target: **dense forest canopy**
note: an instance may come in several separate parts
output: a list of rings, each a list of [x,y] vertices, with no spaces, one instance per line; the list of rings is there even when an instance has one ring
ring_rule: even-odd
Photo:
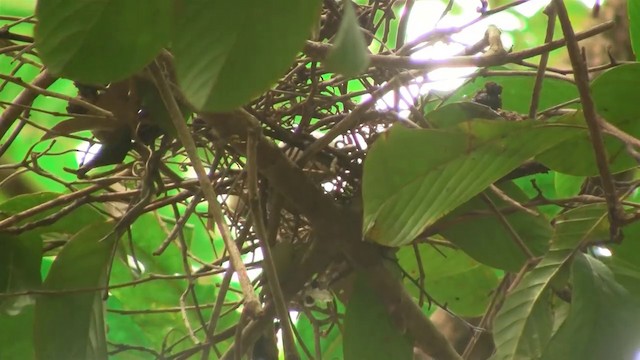
[[[557,0],[296,0],[227,2],[204,0],[21,0],[0,4],[0,359],[615,359],[637,359],[640,353],[640,174],[640,105],[636,89],[640,86],[640,2]]]

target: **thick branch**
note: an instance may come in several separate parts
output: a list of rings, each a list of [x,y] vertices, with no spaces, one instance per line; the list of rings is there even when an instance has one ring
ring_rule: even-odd
[[[583,58],[578,44],[578,40],[575,34],[570,21],[567,10],[562,0],[554,0],[558,16],[567,44],[567,48],[574,72],[574,75],[578,89],[585,119],[587,124],[604,193],[608,207],[612,238],[616,240],[619,236],[618,232],[619,220],[623,214],[623,210],[618,200],[612,175],[609,168],[607,153],[604,144],[600,121],[595,109],[594,103],[590,93],[589,84],[589,77],[586,62]]]
[[[30,88],[25,88],[14,100],[12,104],[0,114],[0,138],[1,140],[18,117],[25,109],[25,108],[31,104],[40,93],[34,89]],[[45,89],[52,85],[56,78],[51,76],[47,71],[43,71],[33,80],[32,85],[38,88],[43,88]]]
[[[488,56],[458,56],[441,59],[415,59],[408,56],[384,55],[370,55],[370,66],[380,68],[402,69],[431,70],[446,67],[486,67],[514,63],[558,49],[566,45],[567,41],[564,39],[558,39],[533,48],[510,53],[503,56],[490,55]],[[331,49],[333,45],[307,41],[303,51],[315,60],[323,60]],[[614,27],[614,21],[609,21],[598,25],[588,30],[575,34],[575,40],[580,41],[589,38],[608,30]]]

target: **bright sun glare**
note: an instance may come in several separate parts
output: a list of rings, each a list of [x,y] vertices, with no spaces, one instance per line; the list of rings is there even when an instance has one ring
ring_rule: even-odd
[[[509,12],[501,12],[474,24],[451,37],[456,43],[447,44],[440,42],[415,52],[412,56],[417,59],[437,59],[450,57],[459,53],[467,46],[477,43],[484,35],[485,31],[489,25],[495,25],[503,31],[502,42],[507,49],[513,46],[513,39],[509,32],[522,30],[525,25],[517,16]],[[447,28],[464,25],[470,22],[478,16],[477,8],[479,0],[456,0],[456,6],[463,11],[453,15],[448,13],[444,18],[440,18],[446,7],[446,2],[441,0],[422,0],[414,3],[408,22],[406,42],[410,41],[435,28]],[[464,68],[445,68],[432,71],[424,78],[416,78],[414,82],[382,97],[375,106],[379,110],[393,108],[396,101],[396,92],[400,95],[401,102],[397,104],[400,117],[406,118],[409,113],[409,105],[415,98],[425,95],[431,90],[444,91],[451,91],[462,85],[467,77],[477,70],[474,66]],[[527,17],[533,16],[548,4],[550,0],[532,0],[521,5],[514,7],[515,11]],[[579,0],[587,6],[592,7],[596,0]],[[601,5],[605,0],[600,0]]]

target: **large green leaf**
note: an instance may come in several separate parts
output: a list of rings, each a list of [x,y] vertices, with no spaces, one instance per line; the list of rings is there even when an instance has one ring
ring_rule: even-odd
[[[481,263],[500,269],[516,273],[524,264],[527,258],[515,241],[514,236],[511,232],[499,219],[492,209],[481,196],[477,196],[455,210],[440,221],[437,226],[438,232],[473,258]],[[514,231],[534,255],[541,256],[548,250],[552,229],[547,218],[543,215],[534,215],[519,209],[502,212],[504,217]],[[510,198],[523,203],[529,200],[520,189],[511,182],[505,182],[499,186]],[[513,207],[500,198],[491,192],[487,192],[489,197],[498,209]]]
[[[628,7],[629,27],[632,48],[636,56],[636,60],[640,60],[640,3],[637,1],[628,1],[627,3]]]
[[[408,243],[429,226],[535,155],[575,135],[572,128],[531,121],[514,122],[485,120],[475,120],[458,124],[455,128],[411,130],[396,125],[376,141],[371,148],[364,165],[363,193],[364,207],[363,231],[371,240],[387,246],[397,246]]]
[[[494,335],[497,351],[492,359],[529,359],[541,356],[551,336],[554,322],[553,315],[549,300],[549,289],[557,285],[562,278],[563,272],[572,259],[573,248],[586,242],[600,240],[602,235],[608,228],[606,221],[606,212],[601,205],[590,205],[568,211],[555,219],[556,227],[552,243],[552,249],[533,270],[525,275],[522,280],[508,296],[496,317],[494,325]]]
[[[87,0],[83,1],[65,0],[40,0],[37,4],[36,13],[38,20],[35,31],[35,42],[40,57],[51,72],[66,77],[88,83],[107,83],[125,78],[140,70],[153,59],[170,39],[173,4],[172,0]]]
[[[640,306],[621,285],[615,282],[612,272],[601,262],[589,256],[582,254],[578,254],[573,262],[572,271],[572,283],[573,287],[571,307],[568,317],[551,340],[547,349],[541,359],[550,360],[560,359],[567,360],[635,359],[640,345]]]
[[[265,90],[282,75],[291,64],[296,54],[301,48],[319,14],[319,0],[300,1],[294,0],[284,0],[273,2],[255,0],[238,2],[199,0],[180,2],[176,32],[172,48],[174,54],[179,83],[188,100],[199,109],[214,111],[230,110],[242,105]]]
[[[497,315],[494,322],[494,339],[497,351],[491,359],[495,360],[516,359],[533,359],[540,356],[551,336],[553,327],[553,314],[550,304],[550,297],[549,288],[553,280],[561,271],[562,267],[570,258],[570,250],[557,250],[549,253],[535,269],[525,275],[516,288],[509,294]]]
[[[447,309],[460,316],[465,316],[469,317],[482,315],[486,309],[490,299],[490,295],[499,282],[494,270],[475,261],[461,251],[444,248],[436,249],[426,244],[419,244],[418,249],[424,276],[424,291],[440,303],[447,305]],[[397,254],[399,263],[407,273],[417,280],[421,274],[415,252],[412,247],[402,247]],[[420,289],[411,280],[405,279],[404,283],[411,294],[417,299],[420,295]]]
[[[343,340],[344,354],[344,360],[359,360],[363,359],[376,360],[396,359],[400,360],[413,358],[413,345],[393,323],[379,297],[370,286],[366,277],[359,273],[354,283],[353,291],[346,309]]]
[[[591,85],[591,92],[598,114],[627,133],[636,136],[640,136],[640,105],[630,89],[638,88],[640,84],[640,64],[635,63],[618,66],[605,72],[594,80]],[[553,170],[577,176],[591,176],[599,174],[595,160],[593,147],[586,125],[583,121],[581,135],[569,141],[564,142],[541,155],[537,159]],[[637,161],[626,152],[624,143],[610,135],[605,135],[604,140],[609,162],[610,170],[614,172],[620,172],[637,166]]]
[[[103,291],[72,291],[74,290],[101,287],[106,284],[106,268],[114,245],[115,237],[112,232],[114,226],[113,222],[101,222],[88,225],[74,236],[56,258],[43,285],[43,289],[61,292],[57,294],[40,295],[36,300],[34,334],[37,359],[106,359],[104,331],[101,313]]]

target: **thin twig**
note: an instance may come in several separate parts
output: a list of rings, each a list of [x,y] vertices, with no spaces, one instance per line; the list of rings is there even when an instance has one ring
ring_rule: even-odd
[[[532,259],[536,257],[531,251],[517,232],[503,214],[486,194],[482,193],[482,198],[487,205],[492,209],[500,222],[511,236],[515,243],[521,250],[528,259]]]
[[[217,200],[217,196],[209,180],[204,167],[198,155],[195,143],[186,125],[180,109],[164,76],[160,68],[156,63],[152,63],[149,68],[152,77],[155,81],[161,97],[167,109],[173,124],[177,131],[178,136],[187,153],[193,167],[195,171],[205,198],[208,203],[208,208],[209,212],[216,224],[230,256],[230,261],[238,276],[239,280],[245,299],[245,308],[249,310],[249,316],[257,316],[261,311],[261,305],[251,283],[242,260],[240,252],[232,238],[229,228],[225,221],[221,207]]]
[[[261,210],[260,200],[258,192],[257,138],[257,129],[250,129],[247,140],[247,162],[246,166],[250,209],[254,220],[254,227],[261,246],[263,257],[263,269],[266,274],[267,282],[281,325],[285,359],[295,360],[300,358],[295,345],[295,339],[289,318],[289,314],[285,299],[282,292],[276,268],[274,263],[268,238],[268,232],[264,223],[264,216]]]
[[[538,106],[544,78],[550,53],[546,52],[541,55],[533,90],[532,93],[532,97],[529,110],[529,119],[535,119]],[[544,12],[548,18],[548,22],[545,37],[545,43],[550,43],[553,39],[555,29],[556,13],[553,3],[551,3],[545,8]]]
[[[217,298],[206,329],[205,331],[212,336],[215,332],[225,298],[232,278],[233,272],[232,268],[228,268],[224,275],[217,293]],[[201,359],[204,360],[208,359],[209,347],[204,349]],[[215,344],[211,344],[212,347]]]
[[[40,204],[21,212],[8,217],[4,220],[0,220],[0,229],[5,229],[19,222],[20,221],[56,207],[70,203],[119,181],[117,177],[114,179],[104,179],[104,181],[98,184],[90,186],[84,189],[78,190],[72,193],[62,195],[46,202]],[[125,170],[116,175],[122,176],[130,172],[129,170]]]
[[[526,212],[527,213],[534,216],[540,216],[537,212],[524,206],[514,199],[513,199],[499,188],[493,184],[489,186],[489,190],[495,194],[499,199],[516,208]]]
[[[14,99],[13,104],[3,111],[0,115],[0,138],[1,140],[18,117],[23,111],[25,106],[31,105],[37,96],[42,94],[36,89],[43,89],[48,87],[55,82],[56,78],[50,75],[47,71],[42,71],[32,82],[32,87],[27,87]]]
[[[152,254],[155,256],[161,255],[166,249],[169,245],[176,237],[183,228],[186,223],[195,210],[200,201],[202,197],[199,191],[198,193],[194,195],[194,196],[182,215],[176,222],[176,223],[172,230],[158,248]]]

